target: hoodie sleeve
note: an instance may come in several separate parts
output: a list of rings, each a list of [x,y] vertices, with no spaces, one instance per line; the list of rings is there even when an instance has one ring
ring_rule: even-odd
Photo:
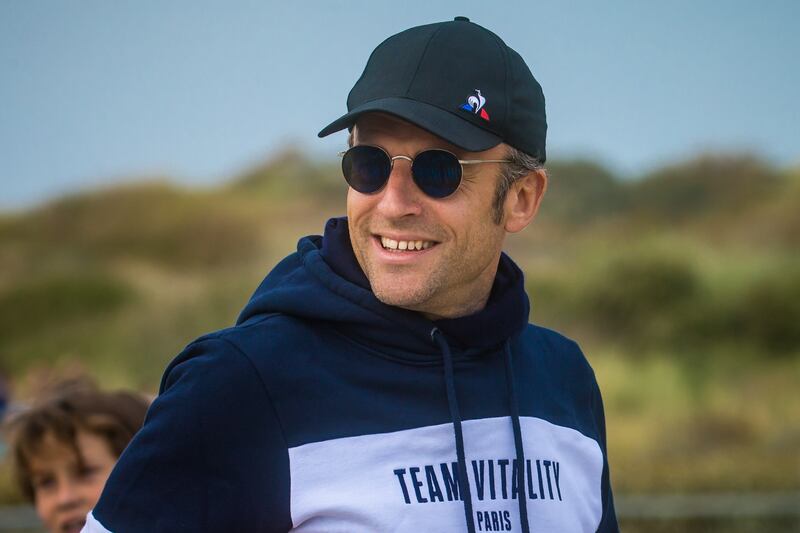
[[[285,532],[292,528],[289,508],[289,469],[287,449],[277,415],[260,376],[247,356],[226,339],[214,335],[196,341],[171,363],[164,375],[160,394],[149,410],[143,427],[125,450],[110,477],[99,502],[89,517],[85,531],[124,533],[133,532],[197,532],[244,531]]]
[[[603,458],[603,468],[601,481],[602,511],[602,517],[596,533],[619,533],[619,528],[615,512],[612,490],[610,484],[610,479],[607,449],[605,420],[603,404],[599,388],[597,382],[593,378],[593,386],[592,407],[598,430]]]

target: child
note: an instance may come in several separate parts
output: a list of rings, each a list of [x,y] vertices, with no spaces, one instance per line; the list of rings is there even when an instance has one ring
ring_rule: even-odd
[[[34,504],[38,514],[49,531],[63,533],[78,533],[84,524],[87,513],[94,507],[119,456],[143,422],[148,403],[142,396],[125,392],[102,392],[88,380],[74,380],[60,384],[59,388],[42,400],[11,418],[7,424],[10,438],[9,450],[19,486],[24,496]]]

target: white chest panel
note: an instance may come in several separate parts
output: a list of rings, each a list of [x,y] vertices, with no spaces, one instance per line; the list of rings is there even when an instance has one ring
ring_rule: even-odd
[[[291,515],[295,531],[306,533],[417,532],[464,532],[466,528],[463,506],[456,484],[457,470],[453,428],[451,423],[387,433],[343,438],[308,444],[289,449],[291,484]],[[525,494],[531,531],[596,532],[602,514],[601,485],[603,458],[598,442],[573,429],[556,425],[538,418],[524,417],[520,419],[525,453]],[[514,444],[510,417],[463,421],[463,429],[468,476],[471,489],[476,531],[520,531]]]

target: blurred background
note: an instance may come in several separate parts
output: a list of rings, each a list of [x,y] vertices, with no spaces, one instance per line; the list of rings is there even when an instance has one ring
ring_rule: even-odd
[[[466,16],[497,33],[526,59],[548,98],[550,188],[535,224],[508,242],[508,251],[525,270],[533,321],[577,338],[595,369],[605,399],[612,480],[624,531],[800,531],[800,138],[798,2],[554,2],[294,2],[56,2],[9,0],[0,3],[0,409],[22,409],[46,381],[86,373],[105,385],[155,393],[165,364],[196,336],[231,324],[262,276],[306,234],[320,233],[326,218],[343,214],[346,191],[335,154],[346,145],[345,133],[317,140],[316,132],[345,111],[345,99],[373,48],[387,36],[412,26]],[[4,466],[0,468],[0,531],[40,531]]]

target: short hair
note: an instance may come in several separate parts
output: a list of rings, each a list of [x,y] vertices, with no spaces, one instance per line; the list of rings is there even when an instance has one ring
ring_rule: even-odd
[[[84,460],[77,443],[78,431],[84,431],[102,438],[108,445],[111,452],[118,458],[143,423],[149,403],[142,395],[124,391],[106,392],[99,390],[93,382],[85,378],[63,381],[28,408],[18,411],[3,426],[9,437],[10,457],[18,486],[24,496],[33,503],[35,496],[30,468],[31,459],[39,453],[44,440],[51,436],[74,452],[79,466],[84,467]]]

